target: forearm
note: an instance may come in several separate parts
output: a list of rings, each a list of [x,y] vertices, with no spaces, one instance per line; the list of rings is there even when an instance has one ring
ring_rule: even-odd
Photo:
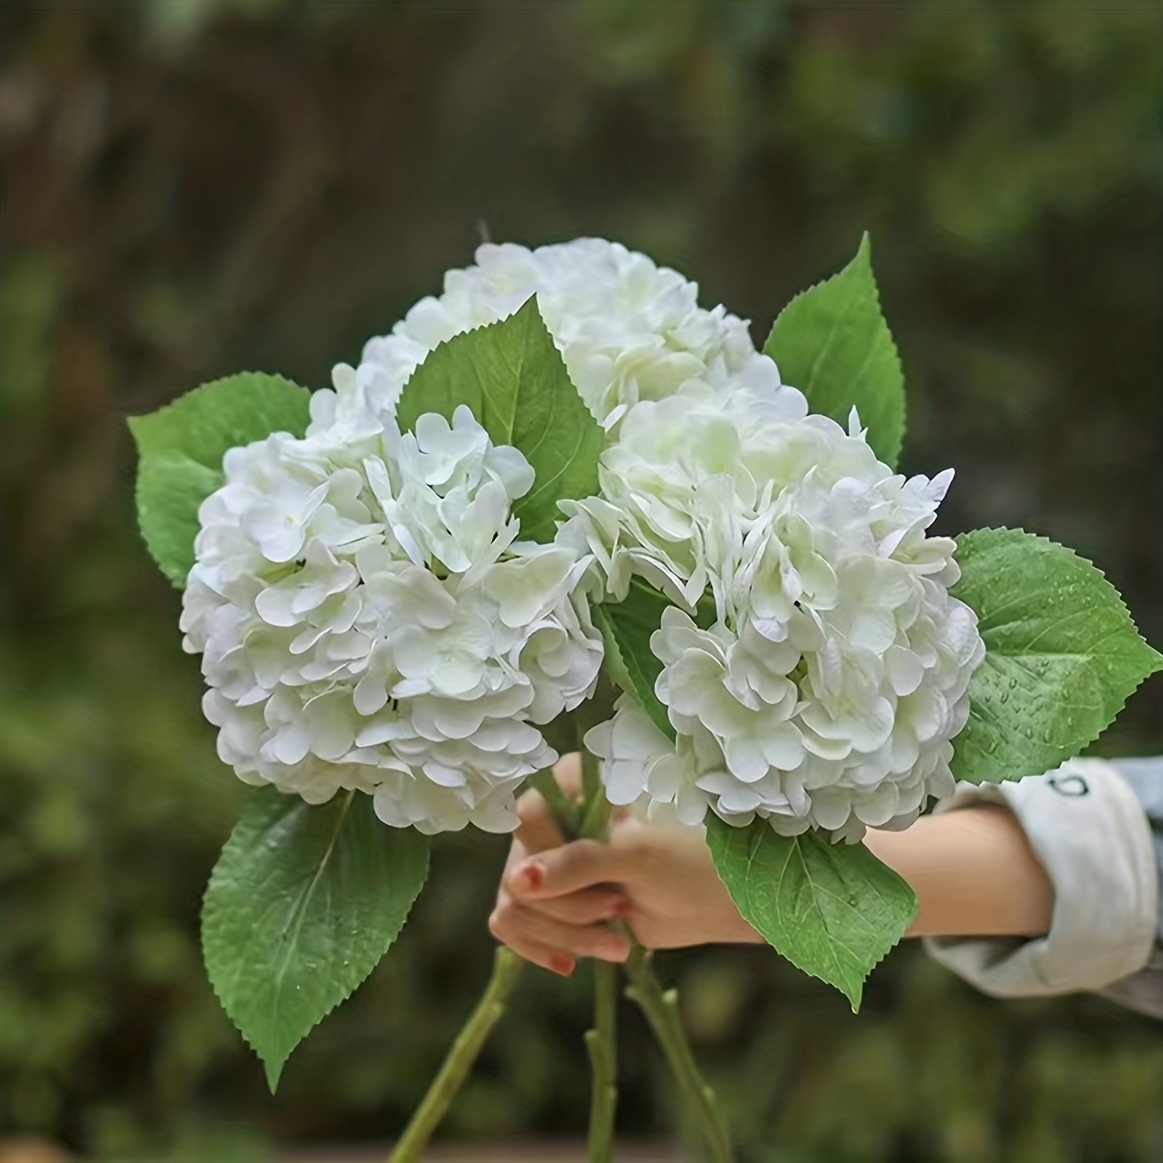
[[[919,898],[919,911],[908,931],[908,936],[1038,936],[1049,932],[1054,895],[1047,875],[1032,851],[1021,826],[1009,811],[999,807],[981,806],[922,818],[904,832],[868,831],[865,842],[869,849],[910,883]]]

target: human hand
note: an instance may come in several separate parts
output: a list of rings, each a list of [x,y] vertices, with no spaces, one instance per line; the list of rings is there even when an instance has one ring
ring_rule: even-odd
[[[568,977],[580,956],[621,962],[629,955],[630,941],[614,924],[621,920],[645,948],[658,949],[724,942],[762,942],[762,938],[740,915],[715,870],[701,830],[668,824],[645,823],[622,808],[611,812],[608,843],[581,839],[567,844],[542,795],[530,790],[517,803],[521,823],[515,832],[490,926],[493,935],[527,960]],[[554,774],[565,791],[573,795],[581,781],[577,754],[561,759]]]
[[[542,796],[528,791],[517,804],[520,818],[490,923],[494,936],[528,960],[562,974],[571,974],[578,957],[589,956],[620,962],[629,955],[629,940],[612,922],[622,921],[644,947],[656,949],[725,942],[762,942],[760,935],[742,918],[717,875],[701,830],[644,822],[623,809],[611,812],[609,844],[585,839],[567,844]],[[1049,931],[1054,903],[1053,888],[1016,818],[999,806],[981,805],[923,818],[903,832],[868,831],[864,841],[872,853],[903,876],[918,894],[919,908],[906,936],[1039,936]],[[573,795],[580,782],[579,759],[573,754],[559,762],[555,773],[564,790]]]

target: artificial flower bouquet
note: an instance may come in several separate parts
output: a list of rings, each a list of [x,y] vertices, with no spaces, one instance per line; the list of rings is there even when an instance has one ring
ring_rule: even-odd
[[[856,1009],[865,977],[903,934],[917,907],[910,887],[859,843],[867,827],[903,829],[961,781],[996,781],[1049,771],[1093,741],[1144,677],[1163,666],[1099,571],[1067,549],[1017,530],[976,530],[955,539],[928,534],[953,472],[907,478],[894,471],[906,420],[902,371],[879,305],[867,238],[847,268],[792,300],[758,352],[742,319],[698,306],[693,283],[614,243],[587,239],[540,248],[482,245],[474,267],[447,273],[442,296],[420,300],[387,336],[370,340],[357,367],[337,366],[331,388],[311,393],[279,377],[248,372],[203,386],[131,425],[140,453],[137,508],[149,550],[183,594],[184,647],[200,656],[220,758],[253,788],[206,891],[202,938],[209,977],[225,1009],[264,1063],[272,1089],[296,1042],[363,981],[399,933],[428,873],[430,835],[470,825],[501,834],[516,826],[515,797],[530,782],[546,792],[568,834],[603,837],[610,804],[704,828],[716,869],[743,916],[792,963],[842,990]],[[666,1055],[712,1158],[731,1159],[729,1136],[689,1053],[673,992],[660,988],[646,953],[635,947],[624,973]],[[452,1098],[517,979],[519,960],[500,949],[490,984],[393,1157],[414,1160]],[[616,1095],[613,1031],[618,966],[596,964],[591,1159],[609,1159]],[[567,800],[552,779],[553,762],[572,749],[582,751],[583,795]]]

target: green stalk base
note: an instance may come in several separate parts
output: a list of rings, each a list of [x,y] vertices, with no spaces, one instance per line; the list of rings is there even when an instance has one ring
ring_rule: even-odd
[[[417,1163],[431,1136],[447,1112],[496,1024],[504,1014],[508,1000],[526,963],[506,947],[501,946],[495,951],[493,969],[486,990],[457,1036],[437,1075],[388,1159],[386,1163]]]

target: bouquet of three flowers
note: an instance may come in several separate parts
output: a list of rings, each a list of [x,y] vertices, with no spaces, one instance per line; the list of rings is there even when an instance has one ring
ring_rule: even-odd
[[[247,372],[200,388],[132,426],[140,451],[138,514],[150,551],[183,593],[185,647],[200,655],[220,758],[255,789],[209,883],[202,932],[209,974],[224,1007],[265,1062],[272,1086],[295,1043],[364,979],[398,934],[426,877],[431,835],[471,824],[494,833],[514,828],[516,795],[530,782],[547,790],[569,832],[601,837],[610,804],[704,828],[715,867],[743,916],[796,965],[840,988],[857,1007],[864,978],[904,932],[917,906],[910,887],[859,844],[866,827],[904,829],[960,779],[981,782],[1041,773],[1077,753],[1112,720],[1133,688],[1163,661],[1139,636],[1118,595],[1095,568],[1064,548],[1016,530],[978,530],[953,539],[929,532],[953,472],[907,478],[895,471],[906,419],[902,372],[873,281],[867,238],[848,267],[790,302],[759,352],[740,318],[699,306],[694,284],[619,245],[590,239],[536,249],[483,245],[473,267],[447,274],[442,296],[425,299],[314,395],[278,377]],[[716,1158],[730,1158],[727,1135],[689,1055],[674,1005],[639,949],[628,964],[633,996],[643,1005]],[[413,1159],[454,1092],[517,976],[515,958],[501,953],[488,991],[396,1155]],[[608,1157],[614,1107],[613,966],[597,975],[593,1158]],[[583,800],[565,801],[549,774],[561,753],[583,751]]]

